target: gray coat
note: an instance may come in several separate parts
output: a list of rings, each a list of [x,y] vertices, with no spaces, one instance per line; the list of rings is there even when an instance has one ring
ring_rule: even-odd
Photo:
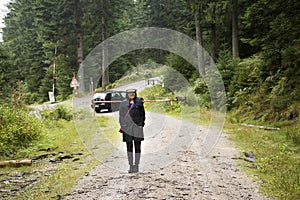
[[[131,104],[130,106],[129,100],[124,100],[120,105],[119,117],[119,121],[121,128],[123,136],[123,141],[126,142],[130,142],[133,140],[137,141],[141,141],[144,140],[144,136],[143,127],[145,123],[145,112],[143,104],[142,98],[137,97],[134,99],[134,103],[131,109],[130,108]],[[128,112],[129,108],[131,110]]]

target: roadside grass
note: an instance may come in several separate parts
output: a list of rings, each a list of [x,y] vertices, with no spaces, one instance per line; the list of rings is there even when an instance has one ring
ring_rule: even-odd
[[[106,88],[109,89],[113,88],[118,87],[129,84],[133,82],[144,80],[154,77],[160,76],[165,69],[164,65],[158,64],[149,60],[147,64],[141,65],[137,66],[139,67],[129,68],[126,72],[122,77],[111,84],[107,85]],[[98,90],[102,91],[102,88],[98,88]]]
[[[61,152],[73,153],[75,152],[82,153],[84,156],[81,161],[79,162],[66,161],[60,163],[56,163],[50,164],[47,162],[40,163],[41,170],[46,167],[52,168],[54,171],[51,175],[42,177],[34,187],[30,187],[20,194],[20,196],[16,199],[45,199],[56,198],[60,195],[70,192],[76,181],[79,177],[84,175],[84,172],[89,171],[97,162],[90,156],[88,152],[84,147],[75,129],[73,121],[58,120],[60,121],[51,121],[47,126],[49,128],[46,135],[38,146],[45,148],[58,148],[54,151]],[[83,162],[86,164],[82,165],[79,163]],[[32,168],[35,168],[34,163]]]
[[[211,116],[211,112],[209,109],[202,107],[198,105],[189,105],[185,102],[178,102],[175,101],[171,102],[145,102],[144,105],[146,110],[150,112],[154,112],[163,114],[167,114],[180,119],[184,119],[191,122],[196,123],[203,125],[209,125]],[[175,94],[163,87],[159,85],[149,88],[147,88],[137,95],[149,100],[176,99]],[[189,95],[187,94],[187,102],[189,102]]]
[[[256,157],[256,162],[252,163],[244,161],[239,162],[240,165],[253,180],[259,182],[261,192],[271,197],[290,200],[299,199],[300,193],[300,121],[295,122],[287,121],[283,122],[263,123],[256,121],[250,121],[240,120],[233,114],[227,111],[227,117],[224,130],[230,137],[230,138],[242,152],[248,152],[252,151]],[[48,121],[45,125],[47,130],[40,141],[35,145],[19,153],[18,158],[26,158],[35,156],[39,154],[38,150],[48,148],[58,148],[54,151],[69,152],[82,152],[83,154],[78,161],[67,160],[63,162],[54,164],[47,162],[39,162],[35,163],[31,166],[23,166],[15,169],[7,167],[1,169],[2,174],[8,171],[17,174],[21,172],[41,172],[42,176],[38,183],[29,187],[17,196],[9,199],[60,199],[61,195],[67,194],[71,192],[77,180],[99,163],[100,157],[95,158],[90,151],[86,147],[96,141],[91,140],[89,144],[85,142],[90,138],[94,138],[99,139],[99,144],[102,139],[107,139],[115,145],[121,140],[117,130],[118,126],[112,118],[102,116],[90,119],[96,120],[98,124],[93,126],[86,121],[79,121],[75,128],[74,121],[67,121],[63,120],[53,121]],[[209,109],[190,106],[185,105],[181,103],[174,103],[171,108],[169,103],[144,103],[147,111],[163,113],[201,125],[209,125],[211,117],[211,113]],[[240,126],[243,122],[252,124],[278,127],[282,128],[278,131],[272,131]],[[110,156],[111,150],[107,149],[99,156]],[[101,133],[95,137],[95,131],[101,127]],[[78,135],[78,131],[86,130],[85,135]],[[82,116],[76,116],[84,119],[86,113],[82,112]],[[145,92],[141,96],[148,96]]]
[[[293,125],[289,122],[270,123],[266,126],[282,127],[279,131],[273,130],[274,131],[245,127],[239,123],[233,122],[227,117],[224,127],[224,131],[230,135],[230,138],[242,152],[253,152],[256,157],[256,163],[251,163],[244,161],[239,163],[241,167],[245,170],[249,177],[260,184],[260,192],[269,196],[284,200],[292,200],[299,199],[300,195],[300,131],[300,123],[297,125]],[[201,109],[199,110],[194,107],[183,108],[188,112],[183,115],[177,112],[164,113],[182,119],[201,125],[209,125],[211,114],[209,110],[205,109]],[[263,125],[256,121],[250,122],[257,125]],[[200,120],[196,120],[198,117],[200,111]],[[227,115],[232,116],[228,112]]]
[[[244,161],[239,162],[240,166],[245,170],[249,177],[251,177],[260,184],[260,188],[261,192],[269,196],[284,200],[292,200],[299,199],[300,195],[300,121],[288,121],[263,123],[255,120],[241,121],[234,113],[228,112],[224,127],[224,131],[230,136],[230,140],[234,141],[234,142],[241,152],[253,152],[256,157],[256,162],[252,163]],[[189,106],[178,103],[173,104],[173,109],[170,109],[171,104],[165,103],[156,103],[154,104],[145,104],[146,110],[153,112],[163,113],[201,125],[209,125],[211,120],[211,111],[205,108],[201,108],[194,106]],[[280,130],[265,130],[241,126],[241,123],[247,123],[257,125],[261,125],[273,127],[280,127]],[[141,94],[145,96],[159,96],[159,92],[154,93],[153,89],[149,90],[147,89]]]
[[[194,106],[180,105],[180,107],[181,111],[179,112],[175,110],[171,110],[167,111],[167,114],[174,117],[181,119],[183,119],[196,124],[203,125],[209,125],[210,123],[212,114],[210,110],[206,108],[203,108]],[[153,111],[156,112],[162,112],[160,111]]]
[[[92,168],[101,163],[104,158],[99,157],[95,158],[86,146],[84,139],[77,131],[77,126],[75,126],[74,120],[69,121],[63,120],[47,120],[45,123],[46,131],[39,142],[35,145],[19,154],[20,157],[32,157],[40,155],[46,152],[41,152],[37,150],[49,148],[56,152],[62,152],[65,154],[72,154],[76,155],[76,159],[67,159],[60,162],[55,162],[53,163],[49,162],[49,158],[39,161],[34,162],[31,166],[24,166],[17,168],[7,167],[2,169],[12,174],[29,173],[35,174],[39,177],[37,183],[29,186],[25,189],[20,191],[16,196],[11,196],[10,199],[32,199],[36,200],[55,199],[63,198],[63,196],[72,192],[78,178],[82,177],[92,169]],[[117,125],[110,127],[106,127],[105,124],[114,124],[113,118],[101,116],[102,117],[96,117],[91,120],[96,120],[98,123],[98,129],[101,129],[101,135],[107,139],[114,141],[120,136],[117,130]],[[90,125],[85,120],[85,123],[80,124],[81,128],[86,130],[86,134],[85,137],[92,137],[96,134],[91,131]],[[112,149],[105,149],[102,155],[105,156],[109,156]]]
[[[171,103],[173,104],[162,102],[164,103],[158,102],[153,103],[151,102],[147,103],[146,101],[145,106],[146,111],[169,115],[175,117],[179,119],[183,119],[200,125],[209,125],[210,123],[211,117],[212,115],[210,110],[206,108],[197,107],[195,106],[190,106],[178,103]]]
[[[240,162],[240,164],[255,181],[258,181],[261,186],[260,191],[271,197],[275,197],[279,199],[286,199],[290,200],[299,199],[300,195],[300,145],[295,138],[299,137],[299,133],[300,123],[296,121],[293,125],[289,122],[282,122],[278,123],[262,124],[256,121],[255,124],[259,125],[281,127],[281,130],[265,130],[254,128],[244,127],[237,123],[233,123],[229,116],[224,129],[230,134],[232,140],[234,141],[238,148],[245,152],[253,152],[256,157],[256,162],[252,163],[246,162]]]

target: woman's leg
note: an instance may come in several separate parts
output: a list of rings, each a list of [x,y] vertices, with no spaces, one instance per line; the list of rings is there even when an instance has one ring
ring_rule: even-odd
[[[133,143],[132,141],[130,142],[126,142],[127,150],[127,156],[130,167],[129,171],[127,172],[132,173],[134,171],[133,162]]]
[[[127,150],[127,152],[133,152],[133,142],[132,141],[130,142],[126,142]]]
[[[141,141],[134,141],[135,154],[136,153],[141,153]]]
[[[141,141],[134,141],[135,155],[135,159],[134,172],[138,172],[139,171],[139,167],[138,166],[140,162],[141,150]]]

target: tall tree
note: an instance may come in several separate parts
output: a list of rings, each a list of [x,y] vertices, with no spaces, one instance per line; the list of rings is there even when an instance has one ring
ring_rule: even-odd
[[[117,33],[136,27],[133,17],[136,17],[135,13],[134,0],[122,0],[116,1],[100,0],[102,1],[91,0],[89,4],[84,5],[83,12],[84,13],[83,18],[82,25],[84,36],[83,44],[84,50],[84,56],[88,55],[96,46],[111,36]],[[110,82],[109,77],[110,73],[107,67],[107,70],[98,72],[102,74],[102,78],[99,85],[106,86]],[[103,50],[102,54],[107,54]],[[114,66],[112,65],[108,68],[110,69]],[[114,69],[119,70],[116,66]],[[105,56],[102,57],[105,58]],[[101,66],[98,67],[101,68]]]
[[[11,61],[7,52],[6,50],[5,52],[4,46],[0,44],[0,102],[1,104],[6,101],[5,100],[11,96],[12,96],[14,87],[16,87],[16,76],[10,62]]]
[[[83,33],[82,22],[83,15],[83,11],[82,9],[83,5],[82,5],[80,0],[74,0],[74,4],[76,5],[75,15],[76,19],[76,26],[77,44],[77,59],[78,67],[80,66],[83,61],[84,56],[83,53],[83,37],[84,37]]]
[[[198,49],[198,68],[201,75],[204,76],[205,74],[204,57],[203,32],[202,26],[201,19],[203,19],[203,10],[204,4],[202,1],[198,1],[196,0],[192,5],[193,12],[195,17],[196,38],[197,43],[199,44]]]
[[[232,54],[234,59],[240,58],[239,57],[238,34],[238,0],[232,0]]]
[[[6,17],[5,20],[6,27],[3,30],[3,40],[6,41],[5,45],[8,51],[10,52],[12,60],[12,65],[15,67],[18,78],[19,79],[24,81],[26,85],[27,90],[24,90],[24,101],[34,101],[38,99],[37,91],[41,82],[43,71],[43,66],[45,66],[41,58],[43,54],[42,44],[37,39],[37,33],[35,29],[35,18],[36,14],[33,9],[35,6],[35,2],[30,2],[23,0],[17,0],[8,4],[10,11]]]

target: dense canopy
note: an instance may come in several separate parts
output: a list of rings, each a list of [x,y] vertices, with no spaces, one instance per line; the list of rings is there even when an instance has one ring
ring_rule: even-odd
[[[66,99],[72,92],[69,86],[70,81],[84,59],[94,47],[106,39],[118,33],[138,27],[160,27],[167,28],[181,32],[198,41],[210,54],[216,63],[222,75],[227,92],[228,108],[240,108],[241,113],[247,112],[252,113],[255,118],[266,119],[292,119],[299,116],[300,88],[300,37],[300,12],[300,1],[294,0],[257,0],[253,1],[239,0],[132,0],[37,0],[33,1],[21,0],[13,0],[8,5],[9,12],[5,18],[5,28],[3,28],[3,40],[0,44],[0,102],[10,102],[19,79],[22,83],[23,99],[26,103],[42,102],[48,100],[48,92],[52,90],[53,82],[55,82],[55,96],[60,100]],[[204,91],[198,89],[202,87],[200,74],[180,57],[171,53],[153,49],[147,49],[139,51],[135,51],[121,57],[112,64],[99,84],[106,85],[119,79],[128,68],[133,68],[150,60],[173,67],[189,80],[199,95]]]

